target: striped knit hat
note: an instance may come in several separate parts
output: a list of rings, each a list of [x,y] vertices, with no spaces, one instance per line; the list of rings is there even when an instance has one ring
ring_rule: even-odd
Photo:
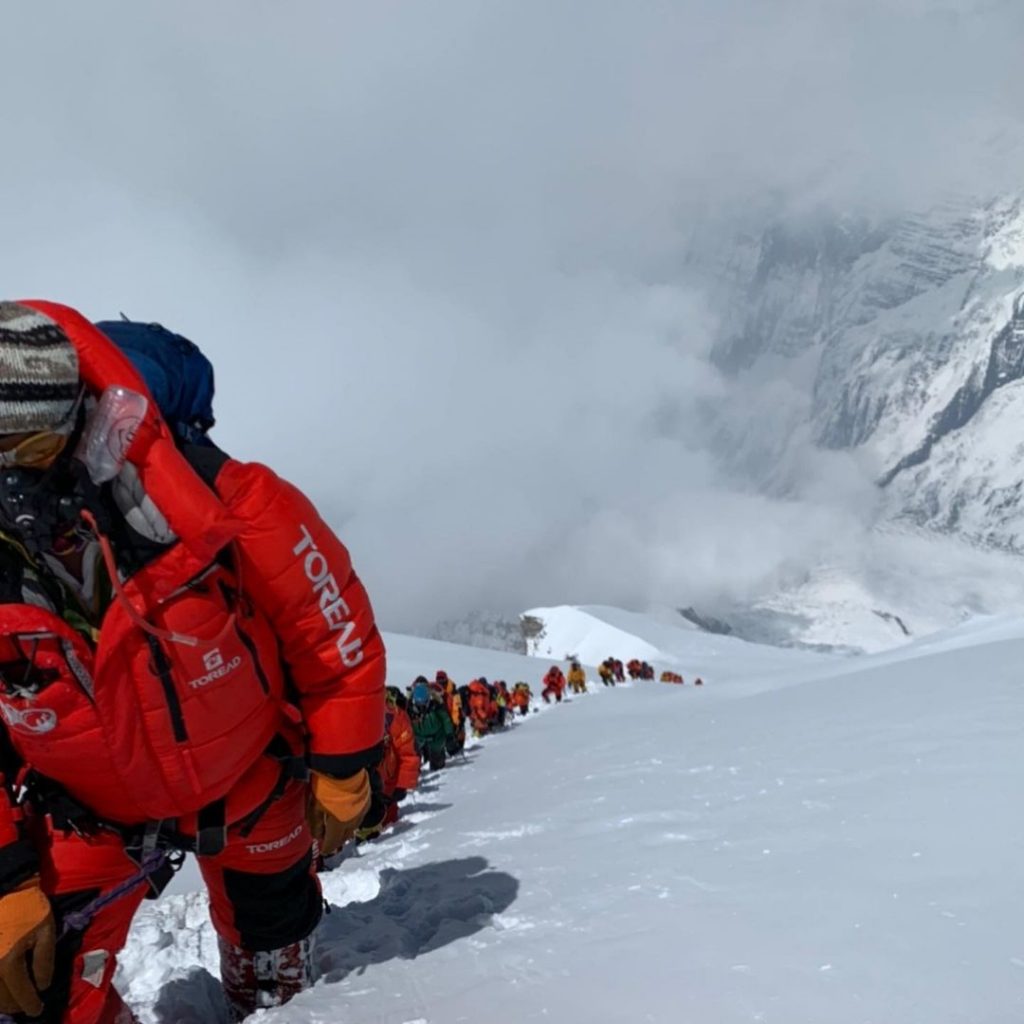
[[[0,302],[0,435],[42,431],[59,425],[71,412],[79,391],[79,365],[76,351],[64,332],[54,321],[33,309],[13,302]]]

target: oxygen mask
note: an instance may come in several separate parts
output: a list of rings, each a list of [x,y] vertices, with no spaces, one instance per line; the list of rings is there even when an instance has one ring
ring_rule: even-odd
[[[53,550],[54,545],[78,520],[81,510],[98,498],[98,490],[92,483],[86,468],[74,455],[75,445],[81,432],[84,415],[80,399],[64,422],[47,431],[0,439],[0,528],[12,535],[34,554]]]
[[[82,509],[87,506],[88,476],[66,448],[48,469],[42,470],[18,466],[0,467],[0,527],[12,534],[34,554],[53,550],[55,544],[76,522]]]
[[[0,528],[10,532],[34,554],[53,551],[55,543],[74,529],[86,509],[103,529],[109,526],[106,503],[100,489],[116,477],[125,464],[127,452],[149,405],[146,397],[122,386],[109,386],[87,409],[83,403],[84,389],[67,417],[51,430],[0,439]]]

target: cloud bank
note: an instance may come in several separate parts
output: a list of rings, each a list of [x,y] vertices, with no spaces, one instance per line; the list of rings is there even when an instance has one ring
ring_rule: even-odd
[[[570,600],[628,604],[738,596],[766,587],[872,522],[870,474],[848,457],[805,449],[786,501],[723,474],[707,411],[728,404],[732,386],[707,362],[717,326],[683,259],[695,219],[772,197],[796,207],[824,202],[885,212],[957,189],[993,190],[1011,186],[1019,164],[1021,4],[906,0],[702,0],[624,4],[596,0],[364,5],[340,0],[150,4],[20,4],[5,14],[5,157],[0,166],[6,244],[0,250],[5,295],[65,300],[98,319],[123,311],[191,335],[213,357],[219,376],[217,441],[240,457],[264,460],[308,490],[349,545],[387,626],[412,630],[480,606],[506,610]],[[785,435],[800,418],[785,414],[765,431]],[[777,396],[749,395],[773,409]]]

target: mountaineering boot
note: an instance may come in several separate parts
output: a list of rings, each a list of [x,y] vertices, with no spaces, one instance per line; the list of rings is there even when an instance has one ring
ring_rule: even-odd
[[[219,937],[218,942],[220,954],[222,984],[228,1006],[228,1018],[231,1024],[239,1024],[258,1009],[283,1005],[298,993],[311,986],[313,979],[312,949],[314,940],[310,937],[272,951],[255,952],[242,949]]]

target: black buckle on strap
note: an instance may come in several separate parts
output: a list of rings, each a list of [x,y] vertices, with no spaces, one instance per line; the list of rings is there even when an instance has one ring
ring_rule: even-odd
[[[199,811],[195,844],[195,851],[198,856],[209,857],[217,856],[223,851],[227,843],[227,833],[225,801],[220,799],[204,807]]]

